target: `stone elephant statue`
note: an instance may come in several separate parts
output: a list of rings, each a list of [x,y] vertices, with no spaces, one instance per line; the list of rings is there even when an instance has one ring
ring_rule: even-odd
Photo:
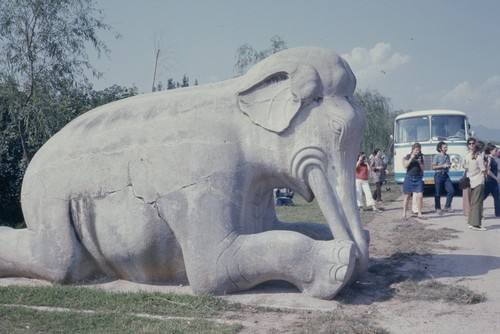
[[[22,188],[22,206],[27,228],[18,230],[0,227],[0,277],[29,277],[64,283],[80,282],[105,277],[146,283],[167,284],[188,281],[193,291],[220,294],[242,291],[269,280],[282,280],[290,282],[303,292],[317,298],[330,299],[366,270],[368,261],[368,234],[362,227],[355,197],[354,168],[366,120],[353,99],[356,80],[346,61],[333,52],[322,48],[300,47],[279,52],[258,63],[246,75],[217,83],[136,96],[108,104],[85,113],[68,124],[38,151],[27,169]],[[316,197],[329,226],[313,223],[282,223],[276,217],[272,189],[287,186],[310,202]]]

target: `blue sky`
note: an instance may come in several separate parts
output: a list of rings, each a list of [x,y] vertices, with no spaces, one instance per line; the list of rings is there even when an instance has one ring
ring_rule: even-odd
[[[163,55],[157,77],[166,84],[168,77],[180,82],[185,73],[193,85],[196,78],[200,85],[235,77],[234,65],[237,48],[246,42],[258,50],[269,49],[271,36],[278,35],[286,42],[288,48],[307,45],[324,47],[333,50],[347,59],[357,77],[359,90],[372,89],[390,99],[393,109],[414,110],[439,108],[458,109],[468,113],[472,124],[500,130],[500,0],[423,0],[417,1],[395,0],[365,1],[307,0],[254,0],[250,1],[230,0],[97,0],[97,7],[103,10],[106,22],[123,36],[115,40],[110,33],[99,34],[111,49],[110,59],[100,59],[95,65],[106,74],[93,84],[97,90],[116,84],[123,86],[136,85],[140,92],[151,92],[155,51],[158,45]]]

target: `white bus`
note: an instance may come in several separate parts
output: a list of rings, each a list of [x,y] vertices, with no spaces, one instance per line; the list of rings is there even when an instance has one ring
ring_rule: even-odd
[[[463,174],[462,160],[467,148],[466,142],[471,135],[469,122],[467,116],[464,112],[453,110],[425,110],[405,113],[397,116],[395,120],[393,141],[394,145],[394,157],[393,161],[394,167],[394,176],[395,182],[399,184],[403,183],[406,170],[403,166],[403,158],[411,152],[411,147],[414,142],[420,142],[423,151],[425,168],[423,179],[426,186],[434,184],[434,172],[432,169],[432,160],[435,154],[439,154],[436,150],[436,146],[438,142],[443,141],[447,143],[448,147],[448,155],[450,155],[452,165],[449,170],[449,175],[453,183],[458,183]]]

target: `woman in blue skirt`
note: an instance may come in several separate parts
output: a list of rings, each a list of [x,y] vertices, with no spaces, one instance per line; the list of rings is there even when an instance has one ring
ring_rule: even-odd
[[[417,197],[418,218],[425,219],[422,215],[423,185],[424,186],[423,180],[424,162],[424,158],[421,152],[421,147],[420,143],[416,142],[412,145],[412,150],[410,154],[406,155],[403,161],[403,165],[406,169],[405,179],[403,185],[404,201],[403,214],[403,218],[407,219],[407,209],[410,197],[414,192]]]

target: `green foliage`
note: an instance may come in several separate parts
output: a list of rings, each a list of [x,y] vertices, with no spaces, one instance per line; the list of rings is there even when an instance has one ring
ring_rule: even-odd
[[[2,49],[2,58],[8,66],[8,75],[15,77],[17,82],[25,83],[28,90],[40,78],[51,79],[50,84],[56,82],[61,78],[73,80],[77,76],[83,76],[83,68],[96,71],[89,61],[86,49],[89,43],[100,53],[109,51],[106,46],[97,36],[97,30],[108,30],[112,28],[103,22],[101,12],[94,8],[94,2],[90,0],[13,0],[0,2],[0,30],[3,44]]]
[[[72,113],[77,111],[63,107],[68,103],[67,92],[71,96],[81,86],[88,86],[84,71],[89,70],[99,77],[100,73],[89,62],[87,52],[87,44],[92,45],[99,55],[103,52],[109,52],[106,46],[97,36],[97,30],[110,30],[109,26],[103,23],[100,12],[94,9],[92,0],[13,0],[15,1],[0,1],[0,82],[5,83],[1,90],[10,98],[5,101],[10,123],[8,127],[16,130],[23,154],[24,163],[28,164],[41,143],[52,135],[56,129],[73,117]]]
[[[247,70],[253,65],[271,55],[277,52],[287,49],[286,43],[282,39],[280,36],[276,35],[271,38],[271,44],[270,48],[264,50],[258,51],[251,46],[250,44],[246,43],[242,45],[237,49],[235,57],[236,59],[236,63],[234,67],[238,74],[243,74]]]
[[[6,128],[4,118],[9,116],[0,111],[2,114],[2,122],[0,125],[0,210],[0,225],[5,225],[16,226],[23,222],[20,201],[19,202],[22,179],[26,166],[23,162],[22,157],[22,150],[15,131],[10,128]]]
[[[26,165],[22,158],[23,154],[22,148],[19,139],[16,124],[13,120],[13,115],[10,111],[9,106],[19,104],[19,94],[8,86],[13,85],[13,81],[8,81],[0,85],[0,183],[0,225],[7,225],[14,226],[18,225],[23,221],[19,199],[22,180],[22,176],[26,168]]]
[[[94,0],[16,0],[8,1],[0,0],[0,198],[0,224],[14,226],[22,222],[19,199],[22,179],[25,171],[31,159],[40,147],[54,134],[75,117],[96,106],[117,99],[137,94],[137,89],[130,90],[115,86],[100,92],[93,92],[84,71],[90,71],[96,76],[102,75],[90,64],[87,51],[90,44],[99,55],[109,51],[107,47],[96,35],[99,30],[112,30],[102,20],[102,13],[94,8]]]
[[[49,288],[45,287],[26,287],[20,286],[0,287],[0,296],[3,304],[19,304],[52,307],[74,308],[99,311],[110,309],[124,313],[126,312],[151,313],[158,315],[201,317],[216,316],[220,311],[240,309],[238,304],[232,304],[208,294],[192,295],[184,295],[158,292],[148,293],[139,292],[135,293],[124,293],[118,294],[96,289],[63,285],[55,285]]]
[[[37,91],[31,100],[29,107],[33,112],[28,113],[24,121],[27,153],[31,156],[54,134],[76,117],[89,110],[104,104],[131,96],[137,95],[137,87],[128,88],[115,85],[100,91],[94,91],[87,88],[61,84],[57,91],[49,89],[45,86],[37,86]],[[24,158],[22,144],[15,119],[15,113],[11,112],[12,104],[7,99],[23,94],[21,92],[10,89],[0,84],[0,225],[17,226],[23,223],[20,201],[21,186],[24,173],[28,165]]]
[[[296,194],[293,199],[295,206],[278,206],[275,208],[277,217],[280,221],[293,223],[294,222],[314,222],[328,225],[327,221],[322,212],[316,199],[311,202],[307,202],[304,198],[297,194]],[[384,202],[391,202],[398,198],[401,194],[399,189],[393,189],[388,191],[384,191]],[[366,224],[372,220],[377,213],[370,209],[360,213],[362,223]],[[388,179],[390,182],[390,175]]]
[[[189,85],[189,78],[184,74],[182,81],[182,83],[181,87],[188,87]]]
[[[138,314],[122,314],[115,312],[111,309],[104,313],[84,312],[77,310],[65,310],[61,312],[50,312],[46,310],[39,310],[22,307],[8,307],[0,306],[1,321],[0,326],[0,332],[13,334],[30,333],[87,333],[91,334],[98,333],[120,333],[124,334],[149,333],[191,333],[224,334],[237,333],[241,325],[220,324],[212,321],[200,319],[191,319],[191,321],[182,318],[158,317],[150,317]]]
[[[176,87],[175,83],[172,78],[169,78],[167,81],[167,90],[173,89],[177,88]]]
[[[367,153],[371,153],[376,148],[386,149],[389,145],[390,141],[390,135],[393,131],[393,120],[391,116],[389,104],[389,100],[378,93],[367,90],[363,92],[359,91],[355,91],[355,99],[361,110],[365,113],[366,121],[366,126],[365,131],[361,145],[361,150]]]
[[[179,81],[175,82],[172,78],[169,78],[167,81],[167,85],[166,89],[169,90],[178,88],[182,88],[189,87],[189,78],[185,73],[182,79],[182,83],[178,82]],[[162,85],[161,83],[157,86],[156,91],[161,91],[163,87],[163,84]],[[195,82],[195,86],[198,85],[198,81],[196,78]]]
[[[129,97],[134,96],[138,94],[138,89],[134,86],[129,88],[120,86],[116,85],[111,86],[101,91],[89,91],[90,98],[90,102],[87,110],[89,110],[108,103],[119,100]]]

